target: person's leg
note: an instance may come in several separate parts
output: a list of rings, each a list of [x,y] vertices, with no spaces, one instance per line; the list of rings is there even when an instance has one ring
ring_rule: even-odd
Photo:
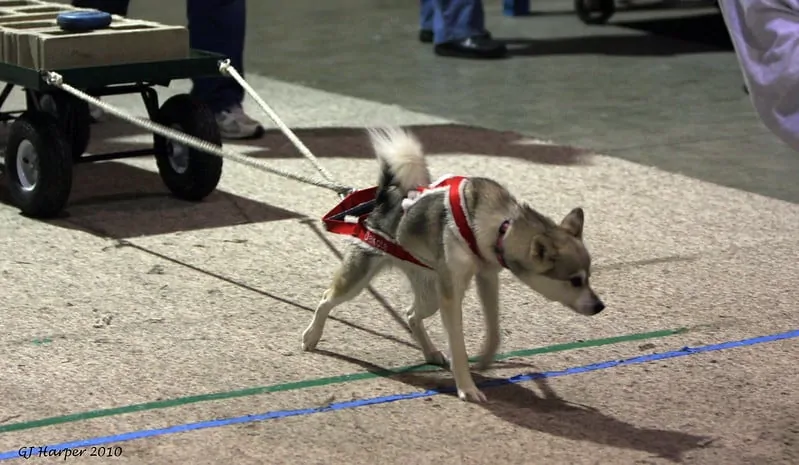
[[[433,0],[420,0],[420,30],[433,30],[434,5]]]
[[[245,0],[187,0],[187,13],[190,42],[192,48],[221,54],[229,58],[233,67],[243,74],[243,52],[245,32]],[[231,77],[219,76],[198,78],[193,80],[192,94],[206,103],[215,114],[234,105],[241,104],[244,96],[243,90]]]
[[[221,54],[229,58],[233,67],[243,75],[244,71],[243,57],[246,22],[246,0],[187,0],[187,12],[190,43],[192,48]],[[236,139],[260,136],[263,132],[263,127],[243,113],[242,106],[244,91],[233,78],[221,76],[197,78],[193,80],[192,95],[206,103],[215,114],[223,137],[227,139]]]
[[[435,51],[438,55],[478,58],[494,58],[504,56],[507,51],[505,45],[494,41],[486,34],[484,14],[482,0],[434,0],[434,17],[433,24]]]
[[[435,7],[434,0],[420,0],[420,23],[419,40],[423,43],[432,43],[434,38],[434,21]],[[491,39],[491,33],[483,29],[481,35],[486,38]]]
[[[435,5],[434,16],[434,43],[438,44],[462,40],[479,35],[484,28],[484,17],[482,1],[478,0],[433,0]]]
[[[420,0],[420,25],[419,40],[424,43],[430,43],[433,39],[433,25],[434,9],[433,0]]]
[[[127,16],[130,0],[72,0],[71,5],[75,7],[93,9],[121,16]]]

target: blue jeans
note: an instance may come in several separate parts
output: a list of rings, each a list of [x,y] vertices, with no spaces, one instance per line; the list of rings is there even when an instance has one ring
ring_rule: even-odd
[[[246,0],[186,0],[190,47],[221,54],[229,58],[233,66],[242,74],[244,73],[243,58],[246,18]],[[194,78],[191,94],[203,101],[216,113],[243,102],[244,90],[232,78],[221,76]],[[72,5],[78,7],[91,8],[123,16],[127,15],[130,0],[72,0]]]
[[[485,20],[482,0],[420,0],[420,29],[432,30],[434,34],[434,44],[440,44],[446,42],[456,41],[479,35],[485,31]]]

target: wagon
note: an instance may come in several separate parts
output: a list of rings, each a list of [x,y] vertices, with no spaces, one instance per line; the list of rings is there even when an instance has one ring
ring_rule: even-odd
[[[5,85],[0,92],[0,121],[9,126],[2,169],[11,201],[24,215],[35,218],[51,218],[59,215],[68,201],[72,187],[74,165],[140,156],[154,156],[159,173],[166,187],[176,198],[200,202],[215,190],[221,178],[224,158],[228,158],[263,171],[328,189],[345,197],[353,188],[338,183],[271,108],[255,92],[223,55],[190,48],[187,28],[141,20],[133,20],[90,9],[83,9],[41,0],[0,0],[0,79]],[[168,87],[173,80],[222,75],[235,79],[325,179],[318,179],[277,168],[222,147],[220,132],[214,115],[207,106],[189,94],[174,95],[161,104],[155,87]],[[91,131],[90,104],[98,106],[110,114],[153,133],[153,146],[143,149],[87,154]],[[149,118],[136,117],[104,101],[99,97],[139,93]],[[8,98],[15,86],[24,89],[25,109],[20,111],[4,110]]]
[[[90,140],[90,108],[87,102],[49,84],[44,71],[0,62],[0,80],[6,84],[0,94],[0,120],[10,124],[4,159],[4,173],[12,202],[25,215],[38,218],[46,218],[58,215],[67,203],[71,191],[74,165],[78,164],[142,156],[154,156],[163,182],[175,197],[191,201],[201,200],[214,191],[221,177],[223,158],[188,147],[155,134],[151,148],[85,155]],[[221,145],[221,137],[213,114],[205,105],[187,94],[177,94],[160,104],[155,86],[168,86],[172,80],[219,75],[219,61],[225,57],[193,49],[185,59],[51,70],[61,75],[71,85],[95,97],[139,93],[150,119],[216,145]],[[26,109],[22,111],[8,111],[3,109],[14,86],[23,88],[26,99]]]

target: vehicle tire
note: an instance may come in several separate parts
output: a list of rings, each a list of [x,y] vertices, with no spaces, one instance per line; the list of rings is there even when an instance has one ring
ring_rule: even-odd
[[[67,202],[71,191],[73,175],[73,161],[68,144],[55,117],[45,112],[27,111],[12,123],[8,135],[5,158],[5,171],[12,201],[26,216],[37,218],[50,218],[59,214]]]
[[[616,9],[615,0],[575,0],[574,4],[576,13],[582,22],[589,25],[594,25],[605,24],[615,13]]]
[[[79,159],[86,151],[90,142],[91,131],[90,129],[91,121],[90,108],[88,102],[79,99],[63,91],[54,91],[37,94],[40,110],[50,114],[56,117],[64,135],[67,137],[72,155],[74,160]]]
[[[197,150],[156,134],[154,138],[155,157],[160,175],[167,188],[178,198],[191,201],[200,201],[213,192],[221,179],[223,159],[215,155]],[[217,145],[222,143],[219,129],[213,114],[207,106],[188,94],[178,94],[166,100],[157,113],[155,122]]]

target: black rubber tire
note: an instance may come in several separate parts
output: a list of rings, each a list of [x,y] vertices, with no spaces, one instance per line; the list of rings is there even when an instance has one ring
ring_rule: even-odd
[[[88,102],[79,99],[63,91],[53,91],[44,93],[37,93],[36,96],[39,100],[40,109],[56,117],[64,135],[68,138],[73,159],[77,160],[85,153],[90,142],[91,132],[90,128],[91,122],[90,108]],[[51,99],[52,105],[45,103],[46,99]]]
[[[47,113],[34,111],[26,111],[10,125],[5,157],[5,172],[12,201],[24,215],[35,218],[49,218],[57,216],[66,204],[71,191],[73,176],[73,161],[68,143],[61,130],[55,117]],[[22,186],[17,168],[18,149],[24,140],[30,142],[38,155],[38,178],[31,189],[26,189]]]
[[[574,0],[574,5],[577,15],[582,22],[589,25],[597,25],[604,24],[615,14],[616,8],[615,0]],[[596,2],[596,6],[591,4]]]
[[[160,175],[167,188],[178,198],[190,201],[201,201],[215,190],[222,176],[223,159],[218,156],[186,147],[188,154],[188,163],[186,168],[181,172],[173,167],[170,158],[173,146],[171,141],[155,133],[154,140],[155,156]],[[158,123],[217,145],[222,145],[220,132],[214,116],[206,105],[188,94],[178,94],[166,100],[159,110],[154,120]]]

